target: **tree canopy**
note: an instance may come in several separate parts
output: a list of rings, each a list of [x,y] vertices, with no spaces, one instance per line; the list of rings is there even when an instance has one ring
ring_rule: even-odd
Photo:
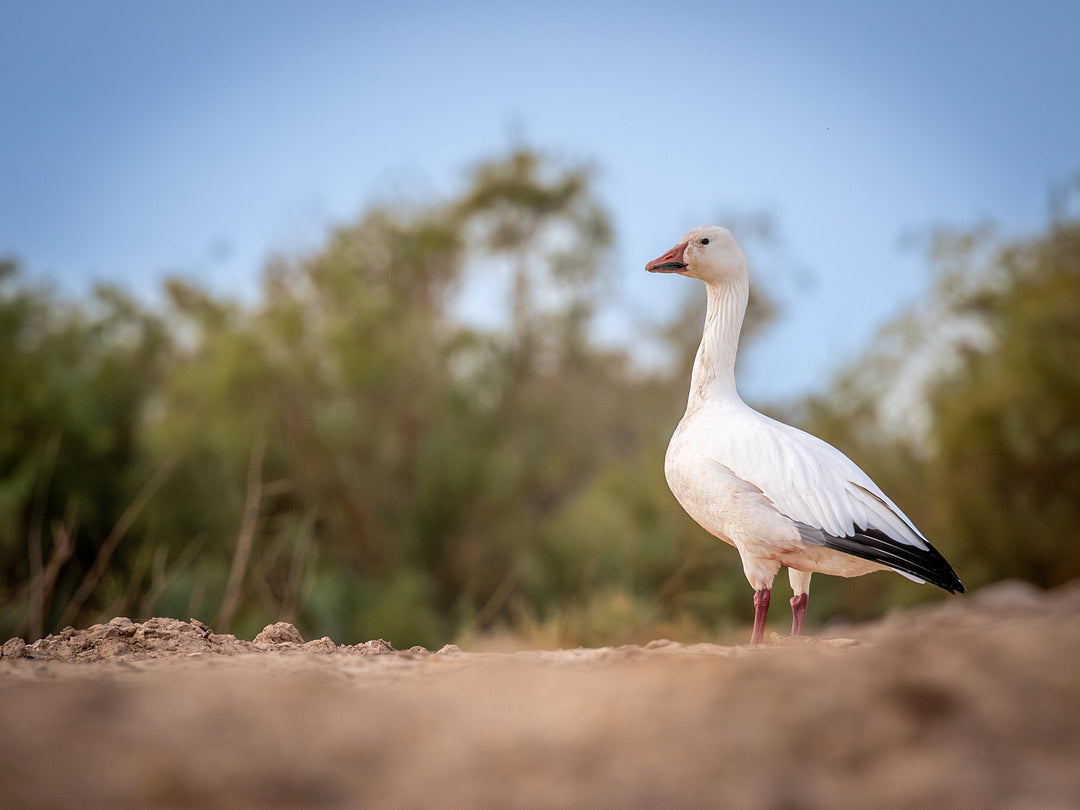
[[[663,450],[685,404],[689,365],[701,322],[700,296],[648,337],[679,362],[651,368],[593,337],[594,300],[607,283],[614,226],[595,190],[592,170],[525,149],[477,163],[460,193],[449,199],[373,206],[310,253],[268,261],[254,300],[234,301],[178,277],[165,282],[167,305],[152,309],[117,288],[102,288],[89,300],[71,300],[55,289],[31,283],[11,260],[0,274],[0,633],[33,636],[118,615],[195,617],[245,635],[279,619],[344,642],[383,637],[402,647],[503,630],[549,644],[610,643],[676,633],[685,638],[715,636],[747,618],[749,601],[736,554],[695,526],[672,499],[663,478]],[[1062,222],[1033,238],[995,247],[977,268],[962,250],[943,263],[936,296],[949,289],[947,312],[977,321],[984,338],[959,347],[924,389],[928,421],[920,431],[876,431],[882,400],[895,395],[896,358],[874,353],[838,378],[832,397],[809,400],[793,413],[858,460],[928,532],[970,585],[1012,575],[1050,586],[1080,574],[1073,529],[1080,506],[1080,223]],[[840,612],[839,587],[848,613],[862,616],[929,593],[899,582],[828,585],[819,616]],[[455,315],[455,302],[469,284],[501,274],[506,295],[496,326],[479,327]],[[767,298],[755,292],[746,339],[774,314]],[[893,328],[918,343],[926,330]]]
[[[952,562],[969,588],[1013,576],[1049,588],[1080,577],[1080,389],[1080,220],[1052,222],[1042,234],[1006,242],[991,229],[982,227],[968,232],[938,230],[930,241],[929,257],[937,273],[932,290],[884,328],[879,342],[839,377],[829,395],[810,399],[797,411],[807,427],[845,449],[878,480]],[[899,583],[891,583],[872,598],[867,585],[866,609],[880,609],[902,599]]]

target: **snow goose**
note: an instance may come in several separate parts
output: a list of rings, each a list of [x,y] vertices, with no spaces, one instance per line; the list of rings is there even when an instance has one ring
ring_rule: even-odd
[[[676,246],[645,266],[650,273],[674,273],[703,280],[707,290],[707,308],[702,339],[695,358],[687,408],[672,437],[665,458],[666,480],[679,503],[702,528],[738,549],[746,577],[754,590],[755,619],[750,644],[762,642],[774,576],[786,566],[794,595],[790,601],[793,616],[792,635],[802,632],[812,572],[849,577],[889,569],[917,582],[929,582],[955,594],[965,589],[951,566],[879,487],[845,455],[820,439],[758,413],[742,401],[735,387],[734,364],[750,288],[745,259],[730,231],[711,225],[690,231]]]

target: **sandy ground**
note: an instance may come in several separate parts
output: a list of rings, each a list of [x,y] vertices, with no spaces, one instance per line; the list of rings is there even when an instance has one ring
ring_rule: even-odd
[[[304,644],[288,625],[270,628],[253,643],[215,634],[205,625],[161,619],[135,624],[124,620],[55,636],[27,647],[15,639],[4,644],[0,668],[0,808],[351,807],[394,808],[859,808],[914,807],[1060,809],[1080,808],[1080,582],[1045,594],[1018,583],[1001,583],[972,595],[841,631],[844,638],[793,640],[778,637],[758,648],[654,642],[642,647],[496,653],[393,651],[380,642],[341,648],[324,639]]]

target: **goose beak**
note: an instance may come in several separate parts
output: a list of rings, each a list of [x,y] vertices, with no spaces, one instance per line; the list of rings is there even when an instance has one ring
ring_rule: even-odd
[[[645,268],[648,272],[671,273],[680,273],[688,266],[684,259],[684,253],[688,244],[685,242],[676,246],[661,256],[648,263]]]

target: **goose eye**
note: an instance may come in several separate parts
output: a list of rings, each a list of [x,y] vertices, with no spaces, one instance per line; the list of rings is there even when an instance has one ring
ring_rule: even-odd
[[[704,246],[704,245],[708,245],[710,242],[709,238],[703,238],[700,240],[700,244]]]

